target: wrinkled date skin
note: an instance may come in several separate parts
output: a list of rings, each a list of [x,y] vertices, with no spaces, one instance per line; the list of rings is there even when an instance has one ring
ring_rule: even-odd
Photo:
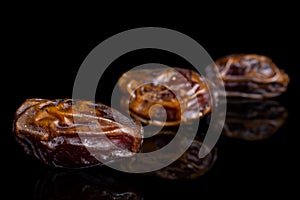
[[[203,175],[209,171],[212,167],[216,161],[218,152],[216,148],[213,148],[208,155],[200,159],[198,156],[200,149],[203,144],[200,138],[196,137],[191,145],[181,157],[168,166],[156,171],[150,173],[150,174],[161,178],[170,180],[189,179],[195,179]],[[145,140],[142,150],[142,152],[149,152],[157,150],[168,144],[172,140],[174,135],[173,136],[169,134],[160,134]]]
[[[285,108],[279,104],[279,102],[269,100],[265,100],[243,99],[227,99],[227,108],[226,119],[223,131],[224,135],[229,137],[236,138],[253,141],[254,140],[260,140],[268,138],[272,136],[284,123],[286,119],[288,114]]]
[[[97,199],[104,200],[138,200],[143,199],[140,191],[126,182],[120,180],[114,177],[109,176],[105,174],[100,174],[98,169],[92,172],[88,171],[77,170],[61,171],[56,172],[50,172],[41,178],[40,178],[35,187],[35,199],[38,200],[70,199],[75,200],[83,199],[88,200],[93,200]]]
[[[252,98],[258,99],[274,97],[279,95],[285,91],[288,85],[289,81],[289,77],[284,71],[279,69],[269,57],[253,54],[234,54],[219,59],[215,61],[215,63],[224,83],[226,91],[226,95],[230,96]]]
[[[133,117],[146,124],[152,124],[160,126],[174,126],[178,125],[182,122],[190,122],[205,115],[211,111],[211,101],[208,89],[208,86],[200,75],[191,70],[178,68],[154,68],[152,69],[143,69],[126,72],[119,80],[119,86],[124,95],[121,102],[121,106],[124,108],[129,105],[129,112]],[[154,107],[157,104],[163,107]]]
[[[143,131],[141,124],[138,122],[133,122],[117,111],[109,107],[102,104],[96,104],[89,101],[75,101],[68,99],[63,100],[27,99],[16,112],[14,124],[14,130],[16,139],[23,147],[26,152],[38,158],[48,165],[57,167],[80,168],[103,164],[101,162],[109,162],[124,157],[128,157],[139,151],[141,147]]]

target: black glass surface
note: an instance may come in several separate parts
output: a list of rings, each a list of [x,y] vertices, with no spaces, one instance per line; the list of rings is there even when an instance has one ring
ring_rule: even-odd
[[[13,199],[20,197],[24,199],[164,199],[172,199],[182,195],[189,199],[213,198],[221,194],[224,198],[248,196],[252,197],[285,195],[289,196],[293,190],[292,179],[297,181],[299,173],[296,163],[298,159],[299,117],[299,88],[300,84],[299,55],[293,48],[299,41],[293,28],[283,24],[279,28],[285,28],[289,34],[281,35],[274,30],[250,29],[244,30],[242,25],[238,30],[231,32],[208,27],[204,28],[183,23],[163,24],[138,24],[122,25],[84,26],[76,23],[66,26],[61,23],[48,23],[41,24],[36,21],[20,20],[11,31],[5,55],[6,64],[2,67],[1,124],[2,129],[1,148],[1,167],[3,176],[1,180],[4,186],[2,195],[7,194]],[[291,79],[287,92],[278,97],[267,100],[246,100],[232,99],[228,100],[228,112],[225,129],[216,146],[217,150],[217,157],[210,169],[193,180],[182,178],[171,180],[162,176],[150,174],[127,174],[103,167],[80,170],[55,169],[47,167],[32,157],[25,154],[20,146],[15,142],[12,131],[13,120],[16,109],[28,98],[44,98],[48,99],[65,98],[71,98],[73,84],[78,70],[85,57],[95,46],[108,37],[127,29],[149,25],[154,26],[161,26],[177,30],[191,37],[197,41],[204,47],[214,60],[233,53],[252,53],[265,55],[273,59],[277,66],[285,70]],[[174,67],[193,68],[187,61],[169,52],[148,49],[129,53],[121,57],[111,64],[99,82],[96,96],[96,100],[110,105],[111,92],[118,79],[125,71],[143,63],[158,62]]]

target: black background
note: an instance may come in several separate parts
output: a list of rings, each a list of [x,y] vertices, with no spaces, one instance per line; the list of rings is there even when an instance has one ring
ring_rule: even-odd
[[[134,175],[125,175],[105,169],[96,169],[103,172],[105,176],[116,176],[121,179],[125,185],[129,185],[136,189],[145,199],[170,198],[184,195],[188,199],[198,199],[204,196],[216,196],[241,198],[245,197],[275,197],[279,195],[291,196],[296,191],[299,174],[297,165],[298,157],[298,109],[298,92],[300,74],[299,65],[299,53],[297,49],[299,45],[298,32],[295,27],[297,22],[292,14],[285,18],[270,16],[274,12],[266,13],[260,11],[257,18],[250,18],[239,23],[233,19],[224,19],[220,16],[218,21],[208,22],[204,19],[200,20],[189,20],[163,20],[137,22],[133,19],[126,22],[103,22],[103,17],[98,21],[84,20],[70,17],[62,18],[46,17],[40,14],[31,16],[23,15],[5,23],[4,52],[4,57],[2,65],[1,125],[2,129],[2,138],[1,142],[3,182],[5,186],[3,191],[13,198],[21,196],[27,199],[33,199],[45,192],[46,196],[51,199],[46,190],[39,190],[37,184],[49,173],[54,172],[35,160],[25,155],[15,142],[11,131],[14,113],[24,100],[28,98],[45,98],[50,99],[71,97],[73,84],[78,70],[84,59],[92,49],[105,39],[117,33],[133,28],[148,26],[155,26],[169,28],[179,31],[191,37],[201,44],[214,59],[233,53],[253,53],[265,55],[271,57],[275,63],[289,74],[291,81],[286,93],[276,99],[288,110],[289,115],[283,127],[269,139],[261,141],[252,142],[222,137],[218,143],[219,153],[218,159],[212,170],[195,181],[170,181],[152,178],[144,178]],[[120,74],[128,68],[147,62],[161,62],[168,65],[182,67],[188,65],[184,60],[173,55],[156,51],[138,52],[130,54],[111,65],[105,77],[101,79],[96,97],[97,100],[107,103],[110,97],[109,91]],[[64,186],[60,186],[60,190],[64,190]],[[234,17],[240,17],[241,13]]]

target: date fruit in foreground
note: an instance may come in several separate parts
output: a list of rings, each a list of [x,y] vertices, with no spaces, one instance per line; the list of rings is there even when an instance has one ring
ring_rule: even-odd
[[[25,152],[36,157],[48,165],[58,167],[80,168],[98,165],[118,159],[131,156],[140,150],[142,142],[143,128],[139,122],[134,122],[123,115],[119,112],[105,105],[88,101],[65,99],[50,100],[40,99],[27,99],[16,112],[14,124],[14,130],[16,139],[23,147]]]
[[[269,57],[253,54],[234,54],[219,59],[215,61],[215,65],[221,76],[225,86],[227,96],[233,96],[240,97],[253,98],[257,99],[266,98],[278,96],[285,91],[289,82],[289,77],[284,71],[279,69]]]

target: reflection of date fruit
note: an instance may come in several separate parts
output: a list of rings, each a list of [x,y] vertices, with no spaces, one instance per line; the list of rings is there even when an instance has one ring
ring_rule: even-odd
[[[16,113],[14,124],[14,130],[17,141],[22,145],[27,153],[33,155],[44,162],[49,165],[60,167],[86,167],[94,165],[101,164],[99,160],[107,162],[124,157],[128,157],[139,151],[141,146],[143,130],[141,125],[137,122],[135,123],[130,120],[117,111],[109,107],[102,104],[96,104],[89,101],[57,100],[29,99],[23,103]]]
[[[238,99],[227,99],[227,108],[226,119],[223,134],[229,137],[236,138],[240,138],[246,140],[259,140],[268,138],[274,134],[284,123],[287,117],[287,112],[285,108],[281,106],[279,102],[267,100],[263,101],[262,100]]]
[[[172,180],[179,179],[194,179],[199,177],[205,174],[211,169],[215,162],[217,158],[217,149],[213,148],[208,155],[203,158],[198,158],[199,151],[203,144],[207,148],[197,136],[193,141],[190,146],[181,157],[168,166],[156,171],[149,173],[152,175],[157,176],[161,178]],[[155,151],[163,147],[173,140],[174,134],[168,134],[162,133],[157,135],[153,137],[145,139],[144,146],[143,144],[142,152],[148,152]]]
[[[60,170],[56,172],[50,171],[39,180],[36,185],[35,190],[35,200],[56,200],[69,199],[76,200],[78,199],[93,200],[97,199],[102,200],[138,200],[143,199],[141,192],[134,187],[129,184],[118,179],[112,177],[105,174],[100,174],[98,170],[90,171],[82,170],[78,170],[62,171]]]
[[[210,100],[210,96],[208,91],[208,87],[203,78],[198,74],[191,70],[176,68],[156,68],[152,69],[143,69],[126,72],[119,80],[119,86],[124,94],[127,101],[122,100],[121,104],[129,105],[130,114],[137,119],[146,124],[164,125],[167,126],[179,125],[181,121],[185,122],[189,122],[199,118],[210,112],[211,108]],[[153,106],[157,104],[163,107]]]
[[[209,171],[214,164],[216,160],[217,156],[217,150],[214,148],[206,157],[199,159],[198,155],[200,149],[203,144],[198,140],[194,140],[191,145],[185,153],[177,160],[170,165],[160,170],[154,172],[155,175],[165,179],[194,179],[199,177],[203,175]]]
[[[258,99],[263,98],[274,97],[279,95],[285,91],[289,82],[289,78],[287,74],[282,70],[281,70],[274,64],[270,58],[263,56],[252,54],[235,54],[233,55],[227,56],[219,59],[215,61],[218,70],[224,82],[225,87],[227,96],[234,96],[250,98],[256,98]]]

